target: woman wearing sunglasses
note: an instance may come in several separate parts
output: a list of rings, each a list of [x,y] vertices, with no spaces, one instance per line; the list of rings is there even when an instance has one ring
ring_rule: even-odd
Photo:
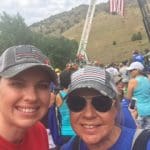
[[[77,135],[77,136],[73,138],[60,149],[63,150],[132,150],[132,143],[134,135],[136,130],[123,127],[119,124],[119,120],[116,116],[120,111],[120,103],[118,99],[117,92],[115,85],[108,72],[103,69],[99,67],[90,66],[86,66],[72,74],[71,81],[69,88],[67,103],[70,110],[70,114],[72,126]]]
[[[144,67],[142,63],[138,62],[135,62],[131,63],[127,70],[128,70],[131,78],[129,81],[128,86],[127,98],[132,101],[132,99],[135,99],[135,102],[138,115],[135,119],[136,119],[137,126],[142,129],[149,129],[150,127],[150,81],[146,75],[145,75],[144,71]]]

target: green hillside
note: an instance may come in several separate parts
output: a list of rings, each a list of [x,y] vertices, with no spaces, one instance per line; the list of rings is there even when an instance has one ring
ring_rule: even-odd
[[[103,63],[118,62],[130,58],[133,50],[137,49],[142,51],[147,48],[149,49],[150,48],[150,44],[147,37],[143,23],[141,13],[139,8],[134,6],[127,6],[129,7],[125,9],[125,15],[126,16],[122,17],[118,15],[110,15],[109,13],[103,12],[98,13],[94,18],[87,47],[87,54],[90,59],[94,60],[98,60]],[[82,22],[74,26],[62,34],[64,36],[70,39],[74,39],[78,41],[80,41],[81,34],[83,29],[84,21],[82,21]],[[131,41],[131,38],[134,33],[139,33],[137,32],[141,32],[142,36],[142,40],[136,41]],[[114,40],[116,43],[116,45],[113,45]]]
[[[150,49],[150,44],[147,37],[143,23],[142,16],[138,5],[136,0],[126,0],[125,14],[124,18],[118,15],[113,15],[109,14],[109,3],[101,3],[96,6],[95,14],[93,20],[92,26],[87,47],[87,54],[90,60],[98,60],[104,64],[112,62],[120,62],[126,59],[131,58],[132,52],[133,50],[137,49],[144,52],[144,49]],[[79,42],[80,40],[88,7],[87,5],[81,5],[76,7],[69,11],[64,12],[50,17],[46,19],[36,23],[30,26],[31,30],[42,34],[45,36],[57,36],[55,37],[65,36],[66,38],[73,39],[77,40]],[[138,34],[136,33],[140,32],[142,36],[142,40],[134,41],[131,40],[133,34]],[[116,43],[115,45],[112,43]]]

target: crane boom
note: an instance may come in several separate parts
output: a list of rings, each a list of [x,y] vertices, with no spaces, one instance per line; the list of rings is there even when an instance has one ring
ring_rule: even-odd
[[[141,11],[141,13],[143,17],[143,21],[145,28],[149,41],[150,41],[150,2],[147,1],[149,0],[137,0]]]
[[[83,30],[81,37],[79,46],[77,54],[77,56],[82,55],[84,58],[87,64],[88,61],[88,58],[86,53],[86,49],[88,41],[89,35],[91,28],[93,18],[95,10],[96,0],[91,0],[87,13],[85,22]]]

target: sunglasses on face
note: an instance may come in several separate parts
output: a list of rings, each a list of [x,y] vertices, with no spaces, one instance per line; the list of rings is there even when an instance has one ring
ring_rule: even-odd
[[[131,72],[136,70],[138,69],[133,69],[131,70],[128,71]]]
[[[99,96],[95,96],[89,98],[93,100],[91,102],[92,105],[97,111],[102,112],[106,112],[110,110],[112,106],[113,102],[113,100],[108,97],[101,95],[97,95]],[[87,100],[85,99],[90,99],[88,98],[90,97],[75,95],[69,95],[67,99],[67,103],[69,108],[72,112],[78,112],[82,111],[85,107],[87,102],[86,102]]]

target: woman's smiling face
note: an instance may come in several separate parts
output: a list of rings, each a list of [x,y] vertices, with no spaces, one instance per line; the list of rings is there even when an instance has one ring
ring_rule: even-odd
[[[114,104],[115,102],[114,100],[112,106],[107,112],[101,112],[97,111],[91,103],[93,101],[89,97],[100,95],[100,93],[93,89],[89,89],[86,88],[78,90],[76,94],[82,97],[84,96],[86,100],[86,104],[84,108],[80,111],[79,112],[75,112],[71,111],[71,122],[73,127],[75,131],[83,140],[87,145],[94,144],[98,144],[106,138],[109,137],[110,134],[115,126],[115,120],[117,112],[117,109]],[[100,98],[99,100],[101,100]]]
[[[48,109],[50,97],[49,85],[50,83],[50,78],[48,74],[42,70],[38,70],[40,69],[35,67],[36,68],[29,69],[23,72],[12,78],[1,78],[0,81],[0,124],[7,124],[8,127],[23,128],[25,129],[32,126],[33,125],[42,118]]]

